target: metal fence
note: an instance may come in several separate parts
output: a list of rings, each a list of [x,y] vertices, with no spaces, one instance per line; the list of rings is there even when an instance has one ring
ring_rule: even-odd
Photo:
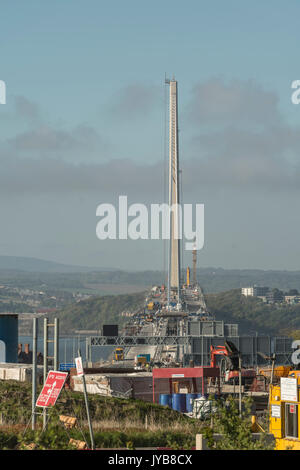
[[[238,324],[227,324],[222,321],[218,321],[212,320],[214,321],[188,321],[188,335],[193,336],[220,336],[218,337],[227,336],[238,336]]]
[[[192,337],[190,345],[187,347],[184,359],[185,364],[188,364],[191,359],[197,365],[210,366],[210,346],[223,346],[226,339],[230,340],[237,348],[241,352],[242,358],[242,365],[247,366],[266,365],[269,363],[257,353],[262,353],[267,356],[269,356],[275,352],[276,358],[276,364],[281,365],[286,365],[291,363],[292,345],[292,339],[285,337],[253,336],[238,336],[229,338],[217,336],[201,336],[197,337]]]

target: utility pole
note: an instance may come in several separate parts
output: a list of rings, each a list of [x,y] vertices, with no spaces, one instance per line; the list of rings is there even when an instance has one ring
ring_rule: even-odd
[[[58,371],[59,357],[59,321],[56,317],[53,324],[48,324],[48,318],[44,318],[44,359],[43,364],[44,368],[43,372],[44,384],[46,381],[48,372],[49,364],[49,360],[52,360],[54,370]],[[45,430],[47,425],[47,409],[45,406],[43,413],[43,430]],[[49,334],[48,330],[51,326],[54,328],[53,338],[49,340]],[[48,343],[53,343],[53,356],[49,356],[49,350]]]
[[[33,333],[32,354],[32,430],[35,430],[36,418],[35,409],[37,390],[37,345],[38,319],[34,317],[33,322]]]

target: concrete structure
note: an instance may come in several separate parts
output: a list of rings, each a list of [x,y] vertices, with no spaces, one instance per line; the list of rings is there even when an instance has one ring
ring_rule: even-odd
[[[152,401],[152,373],[145,372],[127,373],[119,373],[97,374],[86,374],[85,377],[87,392],[93,394],[97,394],[102,396],[106,396],[126,398],[132,398],[150,402]],[[83,392],[83,386],[82,377],[72,376],[71,387],[74,391]]]
[[[173,79],[166,82],[169,83],[170,90],[169,101],[169,206],[177,205],[175,210],[170,212],[170,236],[169,269],[169,287],[179,290],[180,284],[180,274],[181,270],[180,263],[180,241],[178,238],[181,232],[178,208],[179,200],[179,164],[178,141],[178,107],[177,86],[177,82]]]
[[[23,364],[7,363],[2,363],[0,366],[0,380],[13,380],[23,382],[31,382],[32,378],[32,365]],[[39,383],[42,383],[43,375],[43,371],[42,367],[38,367],[37,372],[38,379]]]

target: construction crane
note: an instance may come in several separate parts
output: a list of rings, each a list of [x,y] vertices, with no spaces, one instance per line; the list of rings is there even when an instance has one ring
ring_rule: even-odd
[[[194,247],[192,253],[193,259],[192,257],[193,263],[193,284],[196,285],[197,281],[197,272],[196,274],[197,266],[197,255],[196,244],[194,240]]]

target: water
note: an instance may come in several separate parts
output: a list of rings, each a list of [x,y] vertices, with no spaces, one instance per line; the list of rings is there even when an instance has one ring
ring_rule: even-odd
[[[86,337],[80,336],[61,336],[59,339],[59,363],[74,363],[74,358],[78,356],[78,349],[80,349],[83,361],[86,361]],[[114,348],[111,346],[93,346],[91,349],[91,356],[92,362],[96,362],[107,359],[109,355],[110,355]],[[17,341],[23,345],[23,352],[24,350],[24,344],[29,344],[30,351],[32,348],[32,336],[19,336],[19,341]],[[44,354],[44,349],[43,336],[38,337],[37,344],[37,352]],[[48,355],[51,356],[53,355],[53,343],[49,343],[48,349]]]

